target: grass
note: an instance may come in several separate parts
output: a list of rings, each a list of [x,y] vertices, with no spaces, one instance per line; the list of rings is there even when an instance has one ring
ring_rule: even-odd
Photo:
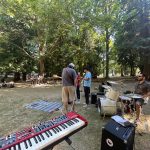
[[[32,126],[34,124],[48,120],[49,120],[57,116],[61,115],[61,111],[57,111],[51,114],[45,112],[27,109],[24,106],[35,101],[43,99],[50,101],[56,101],[60,102],[61,100],[61,86],[38,87],[22,86],[18,85],[20,86],[15,88],[9,89],[0,89],[0,136],[5,136],[9,134],[20,130],[24,128]],[[82,104],[84,100],[83,92],[81,92],[81,104],[77,104],[76,107],[76,111],[87,119],[89,123],[88,126],[79,132],[78,132],[72,136],[71,135],[72,145],[76,150],[98,150],[100,149],[101,141],[101,136],[102,134],[101,129],[106,123],[110,118],[108,117],[103,120],[100,116],[95,106],[96,105],[90,105],[89,109],[84,109]],[[142,133],[142,136],[137,133],[136,132],[135,139],[135,150],[149,150],[150,148],[150,139],[149,132],[145,133]],[[64,141],[54,147],[54,150],[72,150],[72,148]],[[149,103],[145,108],[144,113],[148,115],[150,114]],[[94,91],[94,87],[98,85],[99,84],[95,83],[94,84],[91,91]],[[130,88],[132,88],[133,84],[127,83]]]

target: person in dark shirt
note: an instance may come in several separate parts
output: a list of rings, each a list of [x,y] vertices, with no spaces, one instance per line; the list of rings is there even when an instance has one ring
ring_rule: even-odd
[[[74,111],[75,107],[74,109],[75,101],[75,94],[76,86],[75,88],[76,84],[76,71],[74,70],[74,66],[76,66],[72,63],[71,63],[65,68],[63,68],[62,75],[62,99],[64,110],[63,108],[63,113],[65,113],[65,115],[68,111],[68,105],[69,103],[72,104],[72,111]]]
[[[135,122],[139,122],[140,120],[140,118],[142,106],[144,103],[145,96],[146,97],[150,96],[149,95],[150,89],[150,85],[145,79],[145,75],[143,74],[139,74],[137,78],[138,78],[138,83],[136,84],[134,93],[137,94],[141,95],[143,97],[141,98],[137,98],[137,99],[135,98],[136,115],[136,119]]]

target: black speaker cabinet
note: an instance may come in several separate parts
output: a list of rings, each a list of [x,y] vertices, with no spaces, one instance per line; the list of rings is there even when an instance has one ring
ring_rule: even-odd
[[[97,102],[97,93],[91,93],[91,104],[96,104]]]
[[[101,150],[133,150],[134,146],[135,127],[133,126],[131,126],[125,127],[121,125],[112,119],[102,128],[102,133],[101,146]]]

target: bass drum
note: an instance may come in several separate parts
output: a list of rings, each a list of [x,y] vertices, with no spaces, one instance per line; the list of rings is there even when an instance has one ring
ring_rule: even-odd
[[[112,115],[116,114],[117,106],[116,105],[116,101],[110,100],[112,99],[104,98],[98,98],[98,111],[102,117],[104,114],[104,116],[107,115]]]

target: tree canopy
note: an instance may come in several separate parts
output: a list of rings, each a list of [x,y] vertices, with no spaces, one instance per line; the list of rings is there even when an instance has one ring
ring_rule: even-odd
[[[82,71],[84,66],[89,66],[94,76],[95,75],[103,74],[103,76],[108,78],[110,73],[114,71],[123,75],[130,69],[130,75],[134,75],[135,71],[138,67],[148,75],[146,76],[150,76],[149,62],[150,54],[150,0],[83,0],[6,0],[1,0],[0,3],[0,72],[15,72],[30,73],[33,71],[37,72],[41,74],[45,73],[49,75],[56,74],[61,74],[62,68],[71,62],[76,63],[76,71]]]

